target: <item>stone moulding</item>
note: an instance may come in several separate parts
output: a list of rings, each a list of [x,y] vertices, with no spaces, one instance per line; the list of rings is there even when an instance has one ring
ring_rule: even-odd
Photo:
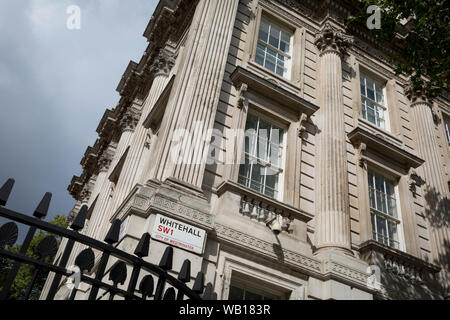
[[[277,259],[277,255],[273,251],[273,243],[259,239],[247,234],[221,224],[215,224],[215,229],[218,239],[235,245],[249,249],[255,254],[255,251],[264,256],[268,256],[271,258]],[[304,271],[318,275],[321,273],[321,263],[320,261],[292,251],[281,249],[284,257],[284,262],[289,265],[296,266]]]
[[[349,267],[332,260],[328,260],[322,261],[316,258],[306,256],[299,253],[284,249],[280,249],[283,256],[283,262],[286,266],[291,267],[323,280],[334,279],[340,280],[367,291],[372,291],[367,286],[367,279],[369,275],[363,272]],[[237,247],[246,249],[261,256],[279,261],[273,247],[273,243],[259,239],[224,225],[216,223],[215,228],[217,238],[221,241]]]
[[[210,215],[184,205],[177,203],[171,199],[164,197],[160,195],[156,195],[153,200],[150,206],[150,210],[156,210],[160,212],[175,218],[181,219],[199,226],[208,230],[212,230],[213,224],[213,217]]]
[[[400,164],[408,172],[410,168],[417,168],[422,165],[425,161],[395,145],[391,142],[386,139],[380,137],[358,126],[352,131],[348,135],[348,137],[353,146],[358,146],[362,143],[366,144],[367,149],[372,150],[379,154],[383,155],[383,157],[389,157],[395,163]],[[359,155],[364,159],[365,159],[363,155]]]
[[[164,190],[166,186],[153,188],[149,187],[145,187],[138,185],[130,194],[111,219],[112,222],[115,219],[123,219],[129,215],[134,214],[145,218],[154,213],[158,213],[166,215],[175,219],[178,219],[183,221],[205,229],[210,232],[213,229],[214,219],[212,215],[190,207],[186,205],[186,200],[182,204],[179,200],[172,197]],[[177,197],[181,199],[184,195]]]
[[[302,98],[298,95],[283,88],[265,79],[248,69],[240,67],[237,67],[233,72],[230,77],[234,86],[239,89],[241,88],[242,84],[247,84],[247,91],[252,90],[258,92],[258,93],[275,100],[280,103],[288,107],[301,115],[301,113],[305,113],[309,117],[316,112],[319,108],[318,106]]]

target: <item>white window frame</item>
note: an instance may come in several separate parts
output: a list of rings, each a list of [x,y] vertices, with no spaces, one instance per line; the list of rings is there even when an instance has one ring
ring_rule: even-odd
[[[260,119],[261,119],[273,126],[278,128],[283,131],[282,140],[282,153],[280,161],[280,170],[278,184],[277,196],[272,199],[283,201],[284,193],[284,181],[285,169],[286,165],[287,135],[287,127],[275,119],[272,118],[252,109],[250,109],[247,114],[244,130],[244,132],[247,126],[248,116],[250,115],[258,117],[258,127]],[[265,196],[272,198],[268,195],[263,192],[258,191],[251,188],[250,185],[239,183],[246,187]],[[246,136],[244,134],[244,138],[241,157],[245,162],[245,141]],[[241,166],[246,162],[239,164],[238,169],[238,184],[240,176],[239,174]],[[252,171],[250,169],[250,176]],[[255,147],[258,145],[255,143]],[[249,180],[251,183],[251,178]],[[270,136],[269,139],[270,142]]]
[[[365,88],[367,88],[367,79],[379,84],[384,88],[382,90],[384,105],[377,102],[366,96],[366,92],[360,92],[360,103],[361,117],[378,128],[390,132],[390,124],[389,109],[387,101],[386,82],[378,78],[363,70],[360,70],[359,86],[361,89],[361,78],[364,78],[365,83],[364,84]],[[384,117],[384,124],[385,122],[384,128],[378,125],[376,122],[374,123],[369,120],[367,114],[367,106],[366,109],[366,118],[364,118],[362,101],[363,99],[370,102],[374,105],[375,109],[375,120],[376,118],[376,109],[379,108],[383,109]],[[374,93],[376,96],[376,89]]]
[[[370,188],[373,188],[374,186],[369,185],[369,211],[369,219],[371,226],[372,239],[385,245],[386,244],[378,240],[373,233],[373,229],[377,230],[377,226],[372,226],[372,214],[376,215],[374,220],[376,223],[376,217],[377,215],[383,218],[388,221],[395,222],[397,225],[397,239],[398,247],[392,247],[389,243],[387,246],[405,252],[405,245],[402,214],[400,202],[400,196],[398,184],[395,179],[384,173],[379,171],[371,166],[368,170],[367,181],[371,172],[374,177],[376,176],[383,178],[384,182],[384,188],[386,191],[386,182],[389,182],[394,188],[395,203],[396,213],[396,217],[393,217],[388,214],[371,207]],[[374,203],[377,203],[376,198]]]
[[[282,25],[275,20],[263,14],[260,19],[259,25],[256,36],[256,47],[255,52],[254,61],[257,65],[262,67],[266,70],[275,74],[287,80],[291,80],[292,76],[293,49],[294,45],[294,32],[288,28]],[[290,35],[289,52],[285,52],[275,47],[269,43],[259,39],[259,34],[261,30],[263,21],[269,25],[269,29],[273,24],[282,31]],[[286,71],[283,75],[280,75],[276,72],[278,63],[275,64],[275,71],[268,69],[265,65],[267,53],[266,51],[265,54],[262,65],[257,62],[258,52],[258,44],[275,51],[288,59],[285,63],[285,67]],[[269,38],[270,36],[270,29],[269,31]],[[276,56],[274,60],[277,60]],[[281,36],[280,39],[281,42]]]

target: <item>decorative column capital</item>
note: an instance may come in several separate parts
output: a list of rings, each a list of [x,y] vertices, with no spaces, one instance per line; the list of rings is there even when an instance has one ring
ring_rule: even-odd
[[[316,35],[314,43],[319,50],[321,56],[328,52],[334,52],[342,57],[347,51],[353,43],[353,37],[346,35],[344,31],[333,26],[331,23],[327,22],[319,33]]]
[[[415,85],[412,81],[409,81],[404,90],[407,97],[410,101],[411,103],[411,107],[412,107],[417,104],[420,103],[426,104],[432,108],[432,99],[426,92],[423,86],[419,85]]]
[[[150,68],[151,73],[154,74],[155,77],[160,75],[163,76],[168,76],[171,70],[175,63],[175,59],[171,53],[165,50],[161,50],[157,56],[155,58]]]
[[[83,205],[89,202],[92,192],[90,184],[87,184],[80,193],[79,198],[79,199]]]
[[[109,169],[112,162],[114,156],[114,152],[112,150],[106,149],[102,154],[99,159],[98,162],[99,171],[102,172],[107,172]]]
[[[135,108],[131,107],[129,107],[120,120],[120,121],[119,125],[122,131],[122,133],[128,131],[129,131],[133,132],[135,129],[137,125],[140,118],[140,111]]]

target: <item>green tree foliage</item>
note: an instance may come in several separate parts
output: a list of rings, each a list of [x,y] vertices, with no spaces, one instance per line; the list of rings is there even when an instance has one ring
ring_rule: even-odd
[[[352,0],[354,6],[358,8],[359,13],[348,19],[348,25],[357,24],[361,27],[365,26],[368,16],[366,10],[371,5],[377,5],[381,10],[381,28],[370,30],[366,27],[368,33],[397,49],[397,54],[391,58],[396,66],[396,73],[410,76],[414,85],[423,87],[431,97],[437,96],[444,89],[448,89],[450,74],[450,60],[448,52],[450,48],[450,16],[448,0],[399,0]],[[407,29],[404,37],[396,37],[402,28]]]
[[[32,279],[35,269],[35,267],[31,265],[22,264],[11,288],[10,293],[10,298],[19,300],[24,298],[28,287]],[[61,238],[55,235],[39,230],[32,240],[26,255],[33,258],[38,259],[38,255],[34,252],[41,240],[50,235],[55,236],[59,245],[61,241]],[[35,300],[39,299],[40,294],[48,275],[48,271],[42,270],[38,274],[37,279],[30,296],[30,300]],[[3,284],[9,271],[12,267],[15,261],[0,258],[0,291],[3,287]],[[65,216],[57,215],[50,223],[66,228],[67,224]],[[22,245],[18,244],[11,247],[5,248],[12,252],[18,253]],[[47,258],[44,262],[52,263],[53,258]]]

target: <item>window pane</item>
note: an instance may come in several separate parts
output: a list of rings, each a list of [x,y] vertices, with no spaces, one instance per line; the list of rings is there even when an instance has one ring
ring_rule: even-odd
[[[276,167],[280,167],[281,161],[282,150],[279,146],[278,144],[270,144],[270,148],[269,163],[276,166]]]
[[[261,20],[260,26],[259,39],[267,43],[268,41],[269,27],[268,23],[264,20]]]
[[[365,82],[365,78],[361,76],[360,78],[361,94],[365,96],[366,96],[366,89]]]
[[[375,100],[374,85],[373,81],[369,79],[366,79],[367,87],[367,97],[370,99]]]
[[[251,177],[250,188],[256,191],[261,192],[262,192],[262,186],[264,175],[264,168],[262,167],[258,164],[253,164],[252,168]]]
[[[280,29],[275,26],[272,24],[271,26],[269,40],[269,44],[273,46],[278,49],[279,48],[280,34]]]
[[[244,298],[244,290],[240,288],[234,286],[230,286],[230,288],[228,300],[243,300]]]
[[[376,102],[381,103],[379,104],[384,105],[384,96],[382,91],[376,91]]]
[[[280,50],[286,53],[289,53],[290,51],[290,47],[291,35],[283,31],[282,30],[282,35],[280,45]]]
[[[378,241],[379,241],[387,245],[388,245],[388,240],[387,242],[388,237],[386,223],[387,223],[386,219],[383,218],[379,216],[376,216],[377,223],[377,227]]]
[[[367,111],[367,120],[372,123],[376,124],[375,115],[374,105],[370,102],[368,101],[366,101]]]
[[[374,234],[374,239],[376,240],[375,236],[377,232],[376,231],[375,216],[374,214],[371,214],[371,218],[372,232],[373,236]]]
[[[290,54],[291,46],[292,33],[281,30],[277,25],[265,19],[262,18],[258,38],[258,43],[255,58],[256,63],[281,76],[289,78],[290,57],[282,54]]]
[[[389,245],[392,247],[399,249],[398,236],[397,228],[397,224],[393,222],[389,222],[388,224],[389,240]]]
[[[262,44],[258,43],[256,52],[256,56],[255,61],[262,66],[264,66],[265,52],[265,48]]]
[[[263,300],[263,297],[261,295],[248,291],[246,291],[245,294],[245,300]]]
[[[244,184],[242,185],[248,186],[249,184],[249,179],[250,165],[248,157],[245,158],[245,163],[240,165],[239,172],[239,183]]]
[[[362,99],[362,115],[363,119],[366,119],[367,121],[367,113],[365,101],[362,97],[361,101]]]
[[[270,168],[267,168],[266,173],[266,182],[265,187],[266,185],[266,191],[265,193],[269,196],[273,197],[274,195],[274,191],[277,190],[278,190],[278,182],[279,172]]]

